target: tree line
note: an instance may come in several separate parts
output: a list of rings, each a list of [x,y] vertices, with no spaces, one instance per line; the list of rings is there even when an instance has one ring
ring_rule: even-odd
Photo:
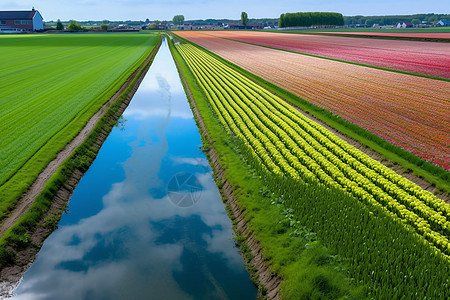
[[[352,25],[361,24],[371,26],[375,24],[384,25],[395,25],[401,22],[406,22],[419,23],[423,21],[430,22],[434,24],[440,20],[450,20],[450,14],[438,14],[430,13],[428,14],[400,15],[380,16],[364,16],[360,15],[354,16],[348,16],[344,17],[345,25]],[[413,22],[414,19],[420,22]]]
[[[299,12],[295,13],[289,13],[281,14],[279,21],[279,27],[295,27],[299,26],[303,27],[318,26],[326,25],[343,26],[344,24],[344,20],[343,15],[339,13],[325,12]]]

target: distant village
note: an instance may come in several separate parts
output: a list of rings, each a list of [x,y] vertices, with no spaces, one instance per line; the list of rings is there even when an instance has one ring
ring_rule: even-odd
[[[88,31],[128,31],[151,30],[212,30],[235,29],[267,29],[278,29],[278,18],[254,19],[249,19],[247,24],[243,25],[239,20],[218,19],[196,20],[185,21],[180,24],[176,24],[171,21],[161,21],[155,20],[151,22],[148,18],[144,21],[111,21],[107,20],[99,21],[50,21],[44,22],[44,18],[39,11],[33,8],[32,10],[14,11],[0,11],[0,33],[10,33],[40,31],[67,30],[71,30],[70,23],[77,23],[77,30]],[[400,16],[378,16],[366,17],[362,16],[344,17],[345,25],[339,28],[378,28],[382,29],[407,28],[450,27],[449,15],[421,14],[422,15]],[[312,28],[322,28],[325,26],[315,26]]]

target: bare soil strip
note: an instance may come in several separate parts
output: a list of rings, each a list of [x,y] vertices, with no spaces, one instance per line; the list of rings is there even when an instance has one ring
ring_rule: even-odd
[[[210,147],[206,153],[214,172],[215,178],[221,180],[223,184],[220,190],[224,203],[230,206],[233,216],[237,223],[234,228],[244,237],[253,257],[249,263],[257,269],[258,283],[263,286],[267,290],[266,299],[270,300],[281,299],[279,290],[282,279],[272,272],[267,264],[262,253],[262,249],[258,240],[254,233],[248,228],[248,223],[243,214],[244,210],[240,207],[234,195],[232,186],[224,174],[224,169],[219,162],[218,156],[213,147]],[[179,65],[178,61],[175,61],[183,84],[187,93],[191,108],[194,113],[197,124],[202,133],[207,137],[212,145],[213,141],[209,135],[201,115],[197,107],[189,87]]]
[[[42,192],[44,185],[76,148],[84,142],[98,122],[109,108],[132,83],[140,71],[144,69],[131,91],[123,102],[116,114],[109,122],[113,124],[118,120],[128,105],[146,74],[150,66],[149,62],[154,58],[161,44],[161,39],[146,59],[132,74],[108,102],[104,104],[101,108],[88,122],[80,132],[57,156],[44,170],[30,188],[28,192],[20,199],[8,217],[3,222],[0,226],[0,237],[4,234],[8,228],[15,224],[26,211],[30,208],[33,203],[35,198]],[[39,225],[30,237],[31,245],[18,253],[15,265],[4,268],[0,274],[0,298],[9,294],[17,284],[24,272],[28,269],[45,240],[53,230]],[[56,196],[53,200],[51,207],[44,218],[53,214],[60,214],[62,213],[76,186],[84,174],[80,171],[76,169],[64,187],[57,191]],[[109,134],[109,131],[103,130],[98,137],[95,146],[99,149]]]

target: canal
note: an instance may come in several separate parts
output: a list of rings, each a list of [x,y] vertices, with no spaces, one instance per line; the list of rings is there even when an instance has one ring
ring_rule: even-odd
[[[204,154],[201,150],[201,139],[167,43],[164,41],[149,71],[122,117],[103,145],[98,156],[75,190],[69,204],[68,212],[63,215],[58,228],[45,242],[36,259],[14,292],[14,299],[256,299],[256,289],[250,280],[242,258],[234,243],[232,227],[212,176],[212,171]]]

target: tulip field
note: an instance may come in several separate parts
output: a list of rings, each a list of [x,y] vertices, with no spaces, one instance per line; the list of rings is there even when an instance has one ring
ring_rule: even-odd
[[[450,230],[450,206],[342,140],[289,105],[285,101],[251,80],[239,71],[190,43],[177,43],[176,48],[204,96],[199,102],[206,115],[213,114],[223,129],[212,134],[220,136],[227,135],[247,166],[253,168],[253,176],[260,179],[278,200],[289,208],[291,213],[301,226],[312,228],[326,245],[347,259],[349,276],[359,284],[370,284],[369,298],[379,299],[393,297],[447,299],[448,275],[450,268],[450,246],[448,238]],[[286,281],[294,280],[289,277]]]
[[[448,116],[450,99],[450,82],[391,72],[328,60],[251,45],[216,37],[201,32],[180,32],[179,35],[207,49],[252,73],[316,105],[323,107],[347,120],[360,126],[382,138],[446,169],[450,169],[450,136],[448,132],[450,121]]]
[[[345,35],[353,35],[357,36],[364,35],[362,36],[395,37],[402,37],[400,38],[406,37],[421,38],[444,39],[450,39],[450,32],[392,32],[384,30],[383,32],[349,32],[351,31],[343,32],[330,31],[328,32],[316,32],[326,34]]]
[[[255,158],[264,168],[273,173],[287,176],[296,180],[305,182],[316,180],[327,186],[344,190],[366,205],[383,208],[386,213],[410,226],[442,255],[449,257],[450,247],[448,236],[450,232],[450,207],[443,201],[374,160],[336,136],[320,125],[307,118],[282,100],[254,83],[239,73],[192,45],[184,44],[178,46],[179,51],[207,96],[211,105],[223,126],[232,134],[240,138],[248,147]]]
[[[446,43],[423,42],[411,41],[367,39],[337,36],[312,35],[304,34],[292,34],[268,32],[242,31],[211,31],[204,34],[276,48],[358,63],[409,72],[450,79],[450,46]]]

